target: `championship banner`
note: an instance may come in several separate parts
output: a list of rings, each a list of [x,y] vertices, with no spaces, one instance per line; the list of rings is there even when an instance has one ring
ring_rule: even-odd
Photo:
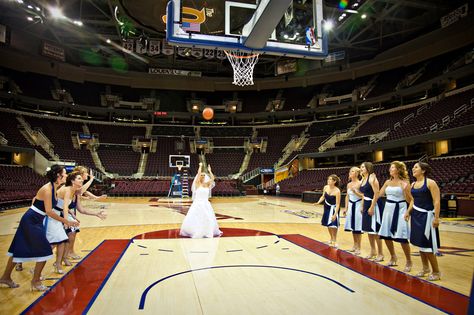
[[[191,55],[198,59],[201,59],[203,56],[203,49],[201,48],[193,47],[191,53]]]
[[[147,46],[146,48],[147,41],[143,39],[137,39],[135,42],[135,52],[138,54],[145,54],[147,51]]]
[[[204,49],[204,57],[208,59],[213,59],[215,55],[215,50],[211,49]]]
[[[281,60],[277,62],[275,69],[275,75],[279,75],[296,72],[298,69],[297,64],[297,60],[295,59],[288,59],[286,60]]]
[[[182,76],[201,77],[203,72],[197,71],[180,70],[174,69],[169,69],[153,68],[149,68],[149,74],[153,74],[170,75]]]
[[[226,59],[227,58],[225,52],[221,50],[217,50],[216,53],[216,58],[222,60]]]
[[[460,19],[466,17],[468,14],[468,3],[465,3],[465,4],[456,9],[448,14],[442,17],[441,18],[440,20],[442,28],[444,28],[456,22]]]
[[[123,48],[128,51],[133,52],[134,48],[134,40],[132,39],[128,39],[122,42],[122,44]]]
[[[153,39],[149,41],[149,45],[147,54],[150,56],[152,56],[160,54],[160,40]]]
[[[66,58],[65,57],[65,52],[64,48],[55,45],[47,42],[43,42],[42,49],[42,55],[54,59],[64,62],[65,62]]]
[[[189,56],[189,54],[190,48],[186,47],[177,47],[177,54],[180,56],[185,57]]]
[[[162,53],[165,55],[173,55],[174,53],[174,46],[169,45],[165,40],[163,40],[162,45]]]
[[[6,43],[6,26],[1,24],[0,25],[0,43]]]

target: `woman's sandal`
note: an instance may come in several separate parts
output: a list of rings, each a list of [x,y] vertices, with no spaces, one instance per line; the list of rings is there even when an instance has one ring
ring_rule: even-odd
[[[56,262],[52,264],[54,265],[53,266],[56,273],[60,274],[64,274],[64,270],[60,269],[61,267],[62,266],[57,266]]]
[[[398,266],[398,265],[396,260],[392,261],[392,260],[386,265],[390,267],[397,266]]]
[[[408,272],[407,273],[411,271],[412,267],[412,262],[408,263],[407,261],[405,268],[404,267],[404,272]]]
[[[439,272],[437,273],[432,273],[428,276],[427,280],[432,281],[437,281],[441,280],[440,274]]]
[[[423,277],[427,275],[428,273],[429,275],[430,270],[423,270],[419,272],[414,276],[419,277]]]
[[[65,266],[72,266],[72,264],[68,259],[64,258],[63,261],[62,261]]]
[[[374,262],[380,262],[384,260],[384,256],[377,256],[374,260]]]
[[[44,291],[48,290],[48,287],[47,287],[40,282],[39,284],[35,284],[31,283],[31,285],[30,289],[32,292],[35,291]]]
[[[30,268],[29,273],[30,271],[30,274],[34,275],[34,268]],[[40,281],[44,281],[46,279],[44,277],[40,275]]]
[[[18,288],[19,286],[20,285],[16,283],[12,280],[0,280],[0,284],[4,284],[8,286],[10,288]]]

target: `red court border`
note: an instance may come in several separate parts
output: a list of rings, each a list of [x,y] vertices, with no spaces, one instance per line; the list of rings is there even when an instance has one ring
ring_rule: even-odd
[[[130,243],[130,240],[106,240],[71,270],[47,292],[40,297],[21,314],[43,314],[47,313],[80,314],[88,310],[88,305],[99,292]],[[429,305],[451,314],[467,314],[469,301],[468,297],[430,282],[420,279],[340,250],[336,250],[322,243],[307,237],[296,234],[278,236],[284,239],[345,267]],[[179,229],[173,229],[151,232],[138,235],[132,239],[156,239],[179,238]],[[222,228],[225,237],[275,235],[272,233],[256,230],[244,229]]]

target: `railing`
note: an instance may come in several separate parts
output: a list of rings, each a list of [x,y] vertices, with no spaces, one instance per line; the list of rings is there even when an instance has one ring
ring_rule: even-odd
[[[241,176],[242,178],[243,183],[244,183],[259,175],[260,175],[260,167],[246,173]]]

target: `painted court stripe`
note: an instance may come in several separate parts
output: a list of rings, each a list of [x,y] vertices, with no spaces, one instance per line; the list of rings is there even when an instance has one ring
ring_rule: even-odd
[[[336,263],[407,295],[411,297],[450,314],[466,314],[468,308],[469,298],[466,296],[456,292],[432,283],[379,264],[370,261],[343,251],[334,249],[322,243],[301,235],[295,234],[293,235],[282,235],[281,237],[290,242],[328,259]]]
[[[50,313],[76,315],[82,314],[111,269],[117,261],[129,244],[129,240],[109,240],[102,243],[96,249],[65,276],[49,291],[42,296],[23,313],[26,314],[41,314]]]
[[[102,243],[47,292],[25,310],[25,314],[63,313],[72,314],[81,314],[88,309],[88,304],[95,299],[98,291],[103,285],[129,244],[130,240],[107,240]],[[373,262],[361,258],[340,250],[335,250],[326,245],[312,239],[299,235],[281,235],[280,237],[294,244],[304,248],[314,253],[390,287],[413,298],[451,314],[467,314],[469,298],[464,295]],[[226,236],[246,236],[275,235],[271,233],[251,230],[231,229],[223,229]],[[168,230],[164,231],[157,231],[158,238],[163,238],[167,235],[173,238],[179,238],[179,230]],[[137,238],[151,239],[152,233],[148,233],[147,238],[142,235]]]
[[[332,282],[344,289],[352,293],[356,292],[355,291],[341,283],[333,279],[323,275],[308,271],[292,268],[278,266],[258,265],[229,265],[227,266],[217,266],[201,268],[199,269],[189,270],[181,272],[167,276],[153,283],[146,288],[142,294],[138,308],[139,310],[143,310],[145,306],[146,298],[149,291],[156,285],[168,279],[184,274],[197,272],[205,270],[213,270],[225,268],[260,268],[264,269],[267,268],[298,272],[307,274],[319,277]]]

